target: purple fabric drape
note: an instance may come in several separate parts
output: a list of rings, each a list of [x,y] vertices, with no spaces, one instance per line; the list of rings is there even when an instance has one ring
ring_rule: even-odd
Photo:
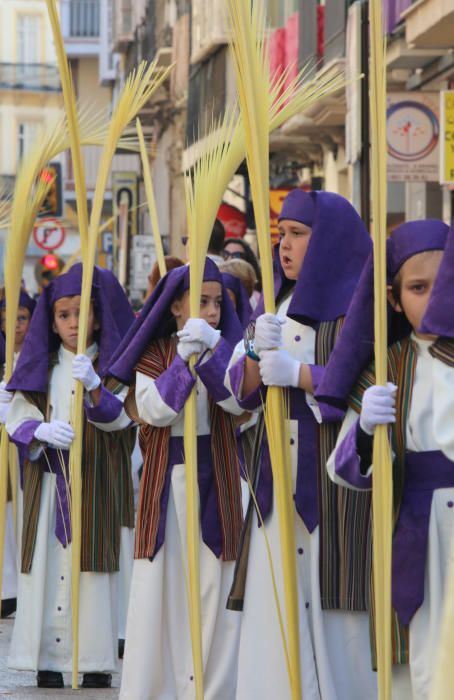
[[[383,8],[385,20],[385,27],[388,34],[392,32],[401,20],[401,14],[412,4],[413,0],[383,0]]]
[[[424,600],[424,586],[430,516],[434,490],[454,487],[454,463],[440,451],[419,452],[408,452],[405,461],[405,479],[403,495],[398,520],[396,524],[393,540],[392,589],[392,602],[402,624],[407,625]],[[447,507],[451,509],[454,505],[453,501],[447,501]]]

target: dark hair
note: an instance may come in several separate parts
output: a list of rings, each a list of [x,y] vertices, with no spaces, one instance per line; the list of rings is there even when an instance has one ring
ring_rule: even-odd
[[[244,258],[248,263],[252,265],[256,274],[257,280],[256,287],[258,291],[262,291],[262,284],[260,267],[257,259],[254,252],[250,246],[247,242],[240,238],[235,238],[227,238],[224,243],[224,248],[230,243],[238,244],[243,248],[244,254]]]
[[[148,277],[149,284],[144,298],[146,300],[150,296],[154,289],[157,285],[160,279],[159,264],[155,262]],[[172,256],[166,256],[164,257],[167,273],[171,270],[184,265],[185,263],[179,258]]]
[[[177,332],[177,323],[176,319],[170,309],[169,309],[166,316],[162,321],[160,325],[160,329],[157,334],[156,338],[163,338],[171,336]],[[184,290],[180,284],[171,303],[175,301],[180,301],[188,290]]]
[[[391,287],[391,293],[395,302],[401,307],[401,296],[402,280],[401,273],[400,269],[393,279]]]
[[[222,223],[219,219],[216,219],[213,227],[208,247],[208,254],[220,255],[223,249],[225,236],[225,229]]]

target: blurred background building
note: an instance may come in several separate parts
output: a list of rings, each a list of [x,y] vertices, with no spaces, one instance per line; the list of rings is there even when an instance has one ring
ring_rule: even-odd
[[[162,68],[175,64],[171,75],[140,114],[148,144],[161,230],[167,251],[183,256],[186,231],[183,172],[192,167],[202,146],[208,117],[219,117],[235,98],[235,82],[225,23],[224,0],[61,0],[59,4],[65,43],[80,100],[108,116],[128,73],[144,59],[155,60]],[[349,198],[370,225],[369,149],[367,63],[368,49],[367,0],[266,0],[270,24],[269,45],[271,69],[276,72],[290,66],[293,75],[306,64],[312,72],[330,75],[343,68],[351,79],[346,88],[293,118],[270,137],[270,208],[275,216],[288,189],[297,186],[333,190]],[[449,222],[453,216],[454,164],[454,131],[445,128],[454,118],[454,55],[454,0],[382,0],[386,19],[388,82],[389,227],[393,227],[406,218],[440,217]],[[12,187],[17,166],[34,137],[39,124],[50,119],[61,103],[61,93],[44,0],[0,0],[0,189]],[[151,234],[151,224],[144,208],[135,208],[145,200],[139,156],[129,153],[117,154],[105,203],[105,221],[113,214],[114,220],[100,239],[100,263],[115,266],[112,242],[118,238],[120,204],[126,201],[130,210],[127,223],[129,237]],[[250,204],[247,172],[243,163],[229,185],[220,214],[229,235],[247,235],[253,240],[254,222]],[[76,252],[74,188],[70,154],[61,158],[64,202],[62,221],[68,233],[60,250],[63,256]],[[88,197],[93,196],[100,148],[86,147],[85,158]],[[132,289],[138,286],[133,278],[128,281]]]

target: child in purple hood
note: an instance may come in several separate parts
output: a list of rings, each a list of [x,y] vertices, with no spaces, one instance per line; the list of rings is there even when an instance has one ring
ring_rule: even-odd
[[[407,222],[393,231],[387,243],[387,267],[389,288],[388,381],[386,386],[375,386],[374,364],[368,365],[373,345],[373,261],[369,261],[354,297],[342,332],[318,391],[321,398],[332,403],[348,402],[349,407],[335,449],[327,464],[333,481],[364,492],[372,488],[373,472],[372,455],[373,437],[376,425],[389,425],[393,454],[394,523],[392,573],[393,641],[393,699],[429,700],[437,653],[443,604],[454,533],[454,356],[452,298],[454,286],[453,231],[439,220]]]
[[[63,687],[63,672],[72,670],[71,595],[71,534],[68,463],[73,431],[70,424],[75,380],[82,381],[86,392],[82,469],[82,542],[80,588],[80,627],[79,668],[83,675],[83,687],[108,687],[117,664],[117,619],[120,553],[131,539],[134,517],[130,468],[130,456],[134,442],[134,431],[122,405],[127,389],[119,383],[104,378],[108,361],[134,317],[125,295],[112,273],[95,267],[85,355],[76,355],[82,275],[81,265],[75,265],[69,272],[55,279],[41,295],[19,358],[7,389],[15,392],[9,410],[6,425],[9,435],[22,452],[21,479],[23,490],[21,566],[18,587],[18,604],[8,663],[13,669],[37,671],[37,684],[42,687]]]
[[[109,371],[120,380],[132,384],[126,405],[130,415],[141,424],[140,439],[144,463],[137,514],[135,555],[120,698],[124,700],[170,700],[195,698],[195,690],[186,583],[187,558],[186,505],[186,482],[183,438],[185,402],[195,386],[197,393],[197,458],[200,507],[200,569],[204,674],[204,697],[208,700],[235,698],[239,626],[240,620],[225,609],[242,523],[240,473],[236,450],[234,414],[242,414],[242,409],[224,386],[224,378],[233,347],[242,335],[242,329],[216,264],[207,258],[204,271],[199,318],[189,318],[189,293],[190,271],[187,266],[171,270],[159,283],[119,349]],[[194,376],[187,365],[192,354],[199,354]]]

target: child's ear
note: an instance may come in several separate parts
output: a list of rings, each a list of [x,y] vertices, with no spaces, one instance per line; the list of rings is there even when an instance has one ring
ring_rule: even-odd
[[[181,307],[181,300],[174,300],[170,306],[170,310],[172,314],[176,319],[180,317],[182,312]]]
[[[55,321],[53,321],[52,324],[52,329],[54,333],[58,335],[58,333],[55,323]]]
[[[394,310],[398,313],[402,313],[403,311],[402,307],[401,306],[396,300],[394,297],[392,290],[392,286],[391,285],[387,285],[387,297],[388,301]]]
[[[100,330],[100,324],[99,322],[96,318],[94,319],[93,330],[96,331]]]

